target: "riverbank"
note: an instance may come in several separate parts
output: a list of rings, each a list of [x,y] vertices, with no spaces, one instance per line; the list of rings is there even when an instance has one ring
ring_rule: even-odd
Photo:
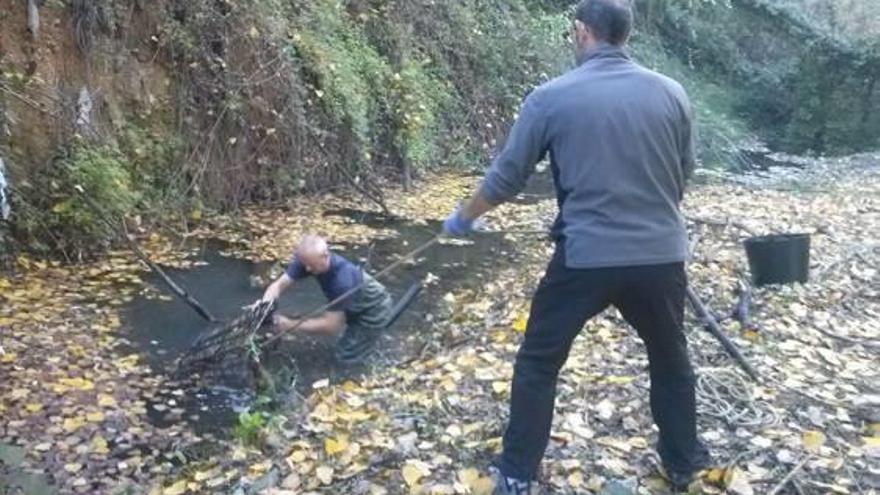
[[[302,384],[311,394],[276,413],[261,442],[247,447],[234,440],[196,434],[175,396],[187,393],[168,384],[131,342],[121,310],[137,297],[166,297],[144,282],[148,272],[125,251],[114,252],[101,262],[73,267],[21,258],[16,277],[0,279],[2,343],[6,353],[0,357],[0,442],[24,448],[19,470],[38,470],[63,493],[142,493],[215,493],[254,492],[252,482],[276,486],[265,493],[486,493],[485,466],[497,450],[505,421],[513,357],[521,335],[529,299],[553,247],[539,235],[499,234],[490,256],[469,246],[446,246],[440,279],[480,277],[458,285],[428,287],[420,313],[399,330],[400,340],[416,334],[426,337],[393,356],[383,355],[355,377],[340,374]],[[797,230],[813,234],[813,280],[807,285],[756,290],[753,295],[755,328],[742,328],[730,319],[723,326],[767,382],[751,385],[692,317],[687,325],[694,359],[703,381],[701,430],[725,472],[709,471],[706,485],[728,485],[736,493],[765,493],[809,455],[798,481],[807,493],[866,493],[877,486],[877,343],[880,339],[880,282],[877,275],[880,216],[880,178],[877,155],[812,162],[803,169],[771,170],[765,178],[711,177],[687,194],[685,209],[698,242],[689,272],[694,288],[718,313],[725,314],[735,303],[734,287],[746,271],[741,244],[745,229],[755,234]],[[597,492],[615,482],[637,482],[655,493],[664,493],[651,449],[655,437],[648,412],[646,360],[641,343],[613,310],[588,323],[561,375],[554,432],[543,476],[554,493]],[[475,183],[475,177],[443,177],[423,181],[413,193],[388,195],[395,221],[371,221],[350,213],[371,211],[360,198],[321,197],[298,201],[269,210],[248,210],[239,218],[209,218],[189,239],[219,239],[228,243],[227,251],[250,261],[283,262],[301,232],[322,231],[340,248],[369,246],[384,239],[401,247],[383,254],[387,260],[415,245],[393,228],[401,224],[430,233]],[[555,201],[538,197],[503,207],[488,219],[489,229],[534,230],[547,225],[555,214]],[[152,236],[142,240],[147,251],[166,267],[194,268],[198,244]],[[160,428],[149,420],[150,397],[171,396],[162,404],[172,421]],[[418,266],[431,263],[430,253],[413,264],[414,276],[439,275]]]

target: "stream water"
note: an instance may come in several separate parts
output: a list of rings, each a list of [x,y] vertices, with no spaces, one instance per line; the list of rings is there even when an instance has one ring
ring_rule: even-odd
[[[396,298],[414,283],[423,280],[430,273],[437,277],[436,282],[426,287],[416,300],[394,325],[381,337],[374,353],[362,365],[342,366],[333,357],[334,338],[296,336],[282,344],[280,363],[294,380],[296,390],[305,395],[317,380],[328,379],[334,382],[358,376],[414,357],[431,337],[429,321],[443,295],[456,289],[478,286],[492,279],[495,272],[512,261],[515,247],[499,235],[481,235],[468,245],[435,245],[414,263],[405,265],[380,280]],[[186,305],[175,299],[170,301],[139,297],[123,310],[123,322],[128,338],[158,376],[169,374],[177,357],[187,348],[196,336],[211,328]],[[197,257],[201,266],[188,270],[167,270],[170,276],[181,283],[220,319],[229,320],[239,314],[241,307],[256,300],[264,290],[250,282],[254,275],[263,275],[270,267],[266,264],[257,264],[223,255],[223,243],[206,241],[200,248]],[[255,398],[249,392],[229,389],[207,389],[196,392],[147,398],[150,419],[156,426],[164,426],[181,418],[168,412],[173,409],[181,410],[197,432],[220,432],[233,423],[238,412],[247,409]],[[363,266],[374,273],[433,237],[440,228],[439,224],[419,225],[373,213],[353,210],[329,211],[327,215],[344,216],[364,225],[388,228],[396,232],[395,237],[378,240],[368,245],[336,245],[334,251]],[[278,303],[281,313],[305,313],[326,302],[314,279],[307,279],[287,292]],[[546,197],[552,189],[548,174],[538,174],[531,182],[519,202],[531,202]],[[164,291],[159,277],[148,277],[149,283]]]

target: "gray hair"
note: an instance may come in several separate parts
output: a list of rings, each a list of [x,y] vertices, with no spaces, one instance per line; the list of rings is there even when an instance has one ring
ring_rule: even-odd
[[[633,13],[631,0],[581,0],[576,7],[575,18],[589,27],[594,35],[598,40],[607,42],[616,45],[623,45],[628,38],[633,25]]]

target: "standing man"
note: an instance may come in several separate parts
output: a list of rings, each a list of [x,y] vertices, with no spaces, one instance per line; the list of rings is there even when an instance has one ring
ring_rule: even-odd
[[[520,192],[539,161],[549,154],[560,209],[553,230],[557,249],[533,298],[525,337],[515,360],[509,423],[496,467],[499,473],[496,493],[523,495],[537,491],[537,473],[549,439],[558,376],[575,338],[587,320],[614,304],[646,344],[650,367],[652,415],[660,431],[658,449],[668,477],[676,489],[682,489],[708,461],[708,453],[696,436],[694,377],[682,328],[686,280],[687,237],[679,208],[686,182],[695,167],[691,107],[686,93],[677,82],[634,63],[624,49],[634,18],[628,0],[581,0],[577,7],[573,31],[578,67],[534,90],[526,99],[504,146],[475,195],[444,222],[444,233],[459,236],[471,232],[475,219]]]
[[[388,325],[393,314],[392,299],[386,288],[362,269],[340,255],[331,252],[327,243],[322,237],[307,234],[300,243],[286,271],[266,289],[262,301],[274,301],[295,282],[310,276],[315,276],[324,294],[332,304],[324,314],[306,320],[294,319],[275,313],[274,324],[279,331],[295,331],[311,334],[334,335],[343,332],[336,349],[336,358],[343,363],[359,362],[366,355],[381,333]]]

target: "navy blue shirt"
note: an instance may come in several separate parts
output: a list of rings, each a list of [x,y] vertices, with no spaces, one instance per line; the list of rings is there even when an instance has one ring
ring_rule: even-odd
[[[339,255],[331,254],[329,269],[325,272],[315,276],[324,294],[329,301],[333,301],[361,284],[363,280],[363,272],[361,268]],[[294,281],[301,280],[312,275],[298,259],[294,256],[285,272]],[[345,311],[350,310],[355,299],[356,292],[351,294],[329,308],[330,311]]]

